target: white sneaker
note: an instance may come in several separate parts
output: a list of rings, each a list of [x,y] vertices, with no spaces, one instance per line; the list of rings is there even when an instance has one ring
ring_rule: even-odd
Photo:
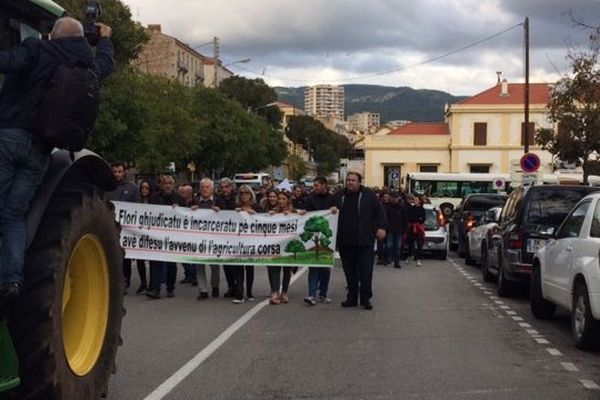
[[[304,298],[304,302],[308,305],[312,305],[310,306],[316,305],[316,301],[314,297],[310,296]]]
[[[332,299],[324,296],[319,296],[319,302],[327,304],[330,304],[332,301]]]
[[[234,304],[240,304],[244,303],[244,299],[235,299],[231,302]]]
[[[417,266],[421,266],[422,264],[421,265],[421,260],[417,260]]]

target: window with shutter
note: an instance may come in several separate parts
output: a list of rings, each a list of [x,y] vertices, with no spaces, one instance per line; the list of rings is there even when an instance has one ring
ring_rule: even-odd
[[[487,123],[481,123],[478,122],[474,123],[474,145],[477,146],[483,146],[487,145]]]

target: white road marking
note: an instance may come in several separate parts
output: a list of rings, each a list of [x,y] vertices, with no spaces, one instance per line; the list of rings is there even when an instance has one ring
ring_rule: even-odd
[[[216,351],[259,312],[270,303],[268,299],[259,303],[247,312],[224,331],[206,347],[202,350],[159,386],[154,391],[144,398],[144,400],[160,400],[167,396],[171,391],[199,367]],[[293,276],[291,280],[290,285],[294,283],[299,277],[303,275],[307,268],[300,268],[300,271]]]
[[[528,329],[526,330],[528,334],[533,335],[539,335],[539,332],[537,330],[533,329]]]
[[[550,344],[550,343],[547,339],[543,338],[534,338],[537,343],[540,344]]]
[[[489,295],[491,296],[493,293],[488,291],[484,291],[484,294]]]
[[[510,310],[510,306],[504,305],[502,305],[498,308],[505,310]]]
[[[524,319],[522,317],[518,316],[512,316],[512,319],[515,321],[523,321]]]
[[[504,305],[506,303],[503,301],[499,300],[495,300],[495,303],[500,305]]]
[[[590,380],[579,380],[579,381],[586,389],[595,390],[600,390],[600,386],[595,383],[594,381]]]
[[[562,354],[558,349],[554,348],[547,348],[548,353],[553,356],[562,356]]]
[[[525,323],[523,322],[518,324],[520,325],[520,326],[524,328],[531,328],[531,325],[529,323]]]
[[[499,299],[495,296],[490,296],[490,299],[495,300]]]
[[[561,362],[561,366],[566,370],[570,372],[578,372],[579,370],[573,363],[567,362]]]
[[[505,310],[506,314],[513,316],[517,315],[518,314],[514,311],[510,310]]]

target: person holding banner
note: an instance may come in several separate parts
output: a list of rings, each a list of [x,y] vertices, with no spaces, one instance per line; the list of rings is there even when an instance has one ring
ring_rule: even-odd
[[[331,299],[328,296],[328,290],[331,274],[331,268],[315,267],[309,267],[308,280],[308,295],[304,300],[307,305],[316,305],[317,297],[317,288],[319,293],[319,301],[325,303],[331,303]],[[330,210],[334,215],[338,211],[335,198],[329,191],[327,179],[323,176],[319,176],[314,179],[314,184],[313,191],[304,203],[306,211]]]
[[[218,206],[217,199],[214,195],[214,184],[212,180],[208,178],[203,178],[200,183],[200,190],[199,195],[194,199],[194,204],[191,208],[194,210],[199,208],[202,209],[212,209],[216,211],[220,209]],[[206,272],[206,265],[198,265],[197,269],[198,275],[199,294],[196,300],[201,301],[206,299],[209,297],[208,292],[208,288]],[[212,293],[213,297],[219,297],[220,273],[220,265],[211,265],[211,279]]]
[[[137,269],[140,279],[140,285],[135,293],[138,295],[145,293],[148,287],[147,283],[146,266],[146,261],[144,260],[136,259],[136,265]],[[139,186],[140,199],[140,203],[146,204],[150,204],[151,188],[151,183],[147,180],[142,180]]]
[[[275,305],[282,303],[285,304],[289,303],[288,293],[293,267],[267,266],[268,274],[271,291],[270,304]],[[291,192],[284,190],[280,190],[277,194],[277,207],[269,212],[272,215],[279,213],[287,215],[291,213],[297,213],[291,202]],[[283,278],[281,281],[281,271],[283,268]]]
[[[254,296],[252,293],[254,278],[254,266],[234,266],[235,280],[236,284],[234,304],[240,304],[244,302],[244,279],[246,284],[246,293],[248,301],[254,301]],[[235,211],[240,212],[246,212],[249,214],[256,214],[256,197],[254,192],[249,185],[243,185],[238,189],[236,205]]]
[[[361,185],[362,177],[358,172],[348,172],[346,179],[346,188],[338,193],[336,198],[340,212],[338,224],[337,247],[339,251],[347,283],[348,291],[346,300],[341,303],[341,307],[357,307],[359,302],[363,308],[370,311],[373,307],[370,301],[372,295],[372,277],[374,258],[374,247],[375,239],[382,240],[386,237],[387,218],[382,205],[373,191]]]
[[[160,298],[161,283],[163,275],[166,269],[166,275],[167,297],[174,297],[174,291],[177,272],[177,266],[175,262],[155,261],[150,261],[150,284],[146,294],[149,298],[156,299]],[[150,198],[150,203],[160,205],[170,205],[174,207],[181,206],[185,206],[185,200],[179,194],[174,191],[175,182],[173,176],[169,175],[164,175],[160,182],[161,191],[153,194]]]
[[[217,198],[217,208],[224,210],[233,210],[237,207],[236,202],[236,197],[233,191],[233,182],[227,177],[220,179],[219,184],[219,194]],[[231,265],[222,265],[228,288],[224,296],[227,298],[235,297],[236,287],[237,285],[235,279],[235,271],[236,267]]]
[[[263,198],[260,203],[260,209],[264,212],[270,212],[278,207],[278,192],[274,189],[269,189],[265,196]]]

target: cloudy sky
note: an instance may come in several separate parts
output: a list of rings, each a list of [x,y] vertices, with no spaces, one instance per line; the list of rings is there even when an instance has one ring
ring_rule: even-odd
[[[587,49],[589,31],[574,25],[572,16],[594,26],[600,25],[600,0],[295,0],[201,0],[123,0],[131,9],[134,18],[145,24],[161,24],[164,33],[175,36],[195,48],[219,36],[221,44],[221,58],[225,64],[249,57],[250,62],[227,67],[239,74],[248,77],[262,77],[269,85],[298,86],[322,83],[344,84],[359,83],[443,90],[456,95],[472,95],[488,88],[496,82],[496,71],[502,71],[503,77],[512,82],[524,82],[522,23],[526,15],[530,18],[531,82],[552,82],[569,71],[565,58],[570,49]],[[208,45],[197,48],[201,53],[212,56],[212,47]]]

